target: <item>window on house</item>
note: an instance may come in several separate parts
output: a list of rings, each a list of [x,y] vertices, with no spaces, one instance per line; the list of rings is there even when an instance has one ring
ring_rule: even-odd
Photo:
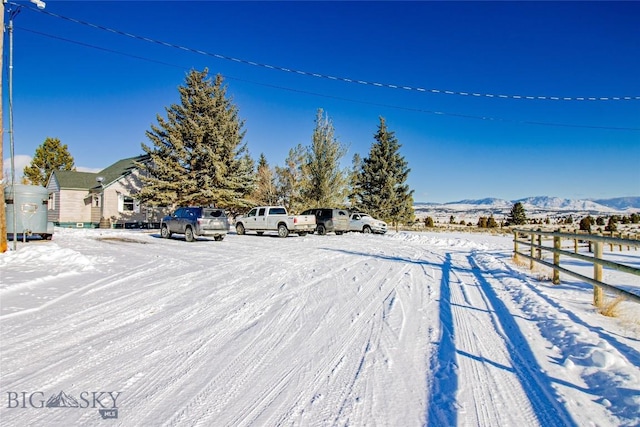
[[[118,193],[118,208],[119,212],[133,212],[135,209],[135,202],[133,198],[129,196],[124,195],[120,193]]]

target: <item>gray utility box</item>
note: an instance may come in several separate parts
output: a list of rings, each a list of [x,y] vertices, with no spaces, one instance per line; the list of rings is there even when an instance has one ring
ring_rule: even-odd
[[[39,234],[43,239],[51,239],[53,232],[53,223],[48,222],[47,207],[49,198],[47,188],[40,186],[15,184],[17,185],[5,187],[6,218],[7,224],[7,234],[13,234],[14,230],[19,235],[26,236],[35,234]],[[14,210],[15,212],[15,222],[14,219]]]

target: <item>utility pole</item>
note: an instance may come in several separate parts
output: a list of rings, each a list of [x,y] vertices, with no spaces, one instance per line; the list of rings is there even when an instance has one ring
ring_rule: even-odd
[[[0,29],[2,32],[0,39],[0,253],[6,252],[8,248],[7,237],[6,211],[5,200],[5,182],[4,173],[3,150],[3,137],[4,133],[3,122],[3,113],[4,115],[2,89],[3,83],[2,78],[3,74],[4,34],[4,22],[5,4],[6,0],[2,0],[0,3]]]

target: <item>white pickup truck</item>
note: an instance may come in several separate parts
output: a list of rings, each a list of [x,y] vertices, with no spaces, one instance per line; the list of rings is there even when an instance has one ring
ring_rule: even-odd
[[[286,237],[291,233],[296,233],[301,236],[314,231],[316,227],[315,215],[288,215],[285,207],[281,206],[265,206],[253,208],[247,215],[240,216],[236,218],[236,230],[238,235],[242,235],[249,231],[254,231],[261,236],[264,232],[271,231],[276,231],[280,237]]]

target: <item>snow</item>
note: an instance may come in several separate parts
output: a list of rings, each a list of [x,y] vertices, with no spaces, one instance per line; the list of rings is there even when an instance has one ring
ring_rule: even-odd
[[[605,317],[594,310],[591,286],[563,275],[561,285],[552,285],[546,273],[512,263],[512,236],[463,233],[390,233],[386,236],[355,234],[280,238],[267,236],[229,234],[221,243],[206,238],[190,244],[177,237],[166,241],[153,231],[56,229],[53,241],[19,242],[18,250],[0,254],[0,425],[95,426],[241,426],[309,425],[465,426],[640,426],[640,304],[621,302],[617,317]],[[640,290],[637,277],[606,269],[605,282]],[[640,250],[608,253],[608,258],[640,267]],[[45,407],[50,399],[60,403],[55,407]]]

